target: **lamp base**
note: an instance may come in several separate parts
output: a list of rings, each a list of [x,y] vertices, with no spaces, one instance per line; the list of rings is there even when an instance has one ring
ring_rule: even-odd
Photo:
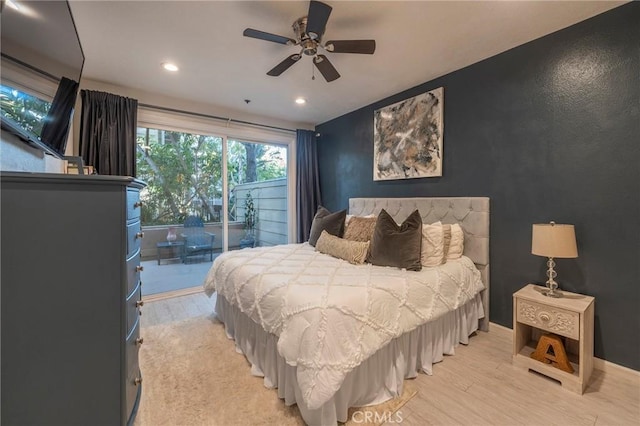
[[[557,290],[546,289],[541,292],[544,296],[555,298],[562,298],[563,296],[561,292]]]
[[[555,265],[553,258],[549,257],[547,263],[548,270],[547,271],[547,275],[548,279],[546,283],[547,289],[543,290],[542,294],[548,297],[557,298],[562,298],[562,293],[558,289],[558,285],[554,278],[558,275],[557,274],[554,269]]]

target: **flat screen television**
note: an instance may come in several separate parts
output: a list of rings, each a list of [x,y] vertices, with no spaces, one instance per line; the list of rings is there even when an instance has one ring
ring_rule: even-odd
[[[2,0],[1,9],[1,76],[0,105],[2,130],[12,133],[27,143],[59,158],[64,156],[81,74],[84,62],[84,56],[68,1],[36,1]]]

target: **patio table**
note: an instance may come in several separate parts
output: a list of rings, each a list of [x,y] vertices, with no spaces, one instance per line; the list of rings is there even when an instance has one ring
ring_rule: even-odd
[[[184,255],[184,241],[175,241],[171,242],[165,241],[167,242],[159,242],[156,244],[157,250],[157,262],[160,266],[162,257],[161,255],[163,250],[173,253],[174,249],[178,248],[177,252],[177,256],[163,259],[164,260],[175,260],[180,259],[182,262]]]

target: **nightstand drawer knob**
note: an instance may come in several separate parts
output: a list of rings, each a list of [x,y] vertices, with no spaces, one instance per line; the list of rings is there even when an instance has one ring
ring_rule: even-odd
[[[137,265],[136,268],[136,272],[140,272],[144,270],[144,267],[140,265]]]
[[[137,337],[139,338],[136,338],[135,343],[137,345],[142,345],[144,341],[145,340],[141,337]]]
[[[539,315],[539,319],[544,322],[549,322],[551,318],[550,317],[548,314],[544,313]]]
[[[137,302],[136,300],[136,305],[134,306],[139,307],[140,307],[144,305],[144,301],[142,300],[138,300]]]
[[[140,377],[136,377],[133,382],[135,386],[137,386],[141,384],[142,382],[142,378]]]

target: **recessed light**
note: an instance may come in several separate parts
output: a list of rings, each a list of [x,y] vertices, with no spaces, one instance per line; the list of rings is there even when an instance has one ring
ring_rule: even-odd
[[[168,71],[175,72],[179,70],[178,66],[172,63],[168,62],[161,63],[163,68]]]
[[[306,99],[302,98],[303,97],[299,97],[295,99],[295,103],[301,105],[305,104],[306,103]]]

